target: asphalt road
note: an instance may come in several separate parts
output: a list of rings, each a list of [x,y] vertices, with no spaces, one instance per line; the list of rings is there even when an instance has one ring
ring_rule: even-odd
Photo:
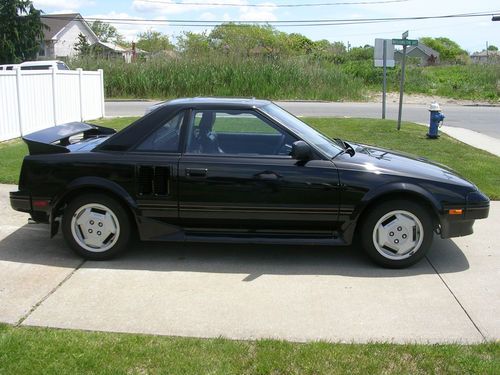
[[[500,107],[490,107],[447,105],[442,107],[446,118],[444,124],[451,127],[458,127],[472,130],[495,138],[500,139]],[[276,102],[297,116],[326,116],[379,118],[381,114],[381,103],[348,103],[326,102]],[[105,110],[107,116],[136,116],[143,115],[146,108],[157,102],[139,101],[132,101],[118,102],[108,101]],[[410,104],[405,104],[403,111],[403,120],[424,123],[429,123],[429,113],[426,105]],[[387,118],[397,120],[398,108],[397,103],[387,103]]]
[[[119,259],[105,262],[83,261],[71,253],[60,236],[50,241],[46,225],[26,225],[27,215],[10,210],[7,192],[17,187],[10,185],[0,185],[0,284],[0,322],[15,324],[92,330],[204,337],[225,337],[237,339],[276,338],[298,341],[321,340],[349,342],[386,341],[401,342],[462,342],[473,343],[500,339],[500,261],[498,223],[500,219],[500,202],[493,202],[489,219],[476,222],[474,235],[452,240],[436,239],[427,258],[415,266],[404,270],[386,270],[373,265],[357,249],[343,248],[184,244],[138,243]]]

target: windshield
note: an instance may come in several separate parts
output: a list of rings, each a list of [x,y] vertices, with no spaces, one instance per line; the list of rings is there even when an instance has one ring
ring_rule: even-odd
[[[299,119],[275,104],[273,103],[260,108],[261,110],[290,129],[302,138],[319,149],[331,159],[344,150],[332,140],[314,129]]]

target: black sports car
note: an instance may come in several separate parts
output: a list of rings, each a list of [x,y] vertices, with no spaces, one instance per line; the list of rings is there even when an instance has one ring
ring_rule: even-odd
[[[405,267],[421,259],[429,248],[435,231],[445,238],[472,234],[474,220],[488,217],[489,200],[476,186],[445,166],[411,155],[326,137],[270,101],[250,99],[195,98],[167,101],[120,132],[87,123],[72,123],[43,130],[24,137],[31,154],[24,159],[19,182],[19,190],[10,194],[13,209],[30,213],[33,220],[50,224],[50,235],[56,235],[60,223],[68,244],[81,256],[92,259],[108,259],[125,248],[133,232],[137,232],[141,240],[168,241],[206,241],[244,243],[271,243],[347,245],[358,239],[369,256],[379,264],[389,267]]]

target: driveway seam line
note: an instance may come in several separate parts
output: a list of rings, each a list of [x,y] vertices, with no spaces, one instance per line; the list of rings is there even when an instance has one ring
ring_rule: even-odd
[[[28,312],[19,319],[15,325],[15,327],[17,327],[21,325],[36,309],[52,295],[64,284],[81,268],[86,261],[87,260],[82,260],[68,275],[51,290],[39,301],[34,305],[32,307]]]
[[[486,336],[483,333],[479,327],[472,318],[468,311],[466,309],[463,305],[450,287],[432,263],[428,257],[429,256],[425,256],[426,259],[440,279],[449,291],[459,305],[470,321],[479,333],[483,339],[484,342],[487,342]]]

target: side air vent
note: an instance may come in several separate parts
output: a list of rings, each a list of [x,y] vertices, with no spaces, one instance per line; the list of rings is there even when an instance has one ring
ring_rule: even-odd
[[[136,175],[137,177],[137,188],[138,194],[142,196],[146,195],[161,196],[165,196],[169,194],[170,167],[144,166],[138,166]]]

